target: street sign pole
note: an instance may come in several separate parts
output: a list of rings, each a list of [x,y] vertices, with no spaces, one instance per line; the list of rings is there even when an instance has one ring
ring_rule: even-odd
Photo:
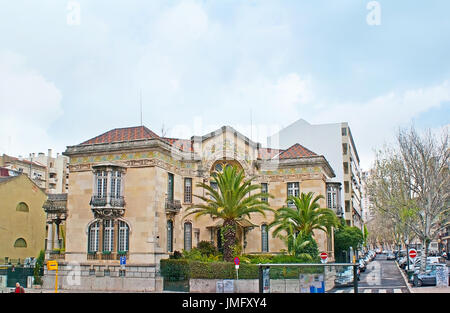
[[[58,284],[57,286],[58,278],[58,269],[56,269],[55,276],[55,293],[59,292],[57,290],[57,288]]]
[[[354,292],[355,294],[358,293],[358,286],[357,271],[357,266],[355,265],[353,266],[354,282]]]

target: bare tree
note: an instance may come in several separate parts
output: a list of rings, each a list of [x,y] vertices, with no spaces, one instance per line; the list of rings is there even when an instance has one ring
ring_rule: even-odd
[[[387,148],[377,154],[375,165],[369,184],[369,191],[370,197],[376,209],[391,217],[404,233],[412,232],[421,240],[423,248],[421,267],[420,272],[424,272],[426,265],[426,259],[430,242],[435,239],[449,220],[449,162],[448,129],[446,129],[440,137],[432,135],[431,131],[427,131],[424,135],[419,135],[413,127],[407,130],[399,130],[397,137],[397,143],[395,149]]]

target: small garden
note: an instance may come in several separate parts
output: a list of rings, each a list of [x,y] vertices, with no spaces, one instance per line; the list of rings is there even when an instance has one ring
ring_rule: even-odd
[[[333,211],[327,208],[320,208],[318,201],[324,197],[320,195],[314,197],[313,193],[302,193],[299,197],[289,196],[287,201],[289,205],[276,210],[271,209],[267,201],[262,199],[274,198],[271,194],[259,192],[261,187],[257,184],[252,184],[252,179],[244,180],[243,171],[239,171],[234,167],[229,166],[224,168],[222,172],[215,172],[211,179],[216,183],[217,188],[212,188],[209,184],[201,183],[196,185],[204,189],[204,196],[196,196],[203,202],[194,205],[187,209],[188,213],[185,217],[192,215],[196,217],[206,215],[211,217],[220,218],[223,222],[221,233],[223,245],[223,253],[219,252],[211,242],[203,241],[189,251],[176,251],[167,259],[161,260],[160,272],[166,281],[186,281],[190,279],[236,279],[236,272],[233,260],[237,255],[240,260],[239,279],[257,279],[259,275],[259,264],[320,263],[318,246],[312,235],[314,230],[319,230],[329,233],[333,227],[337,227],[340,223]],[[272,236],[283,240],[287,249],[277,254],[242,254],[240,245],[236,235],[238,226],[237,222],[250,218],[252,214],[259,214],[265,216],[268,211],[275,212],[274,220],[268,225],[268,229],[273,228]],[[272,267],[270,271],[270,278],[275,279],[298,278],[300,273],[323,273],[323,267],[311,266],[293,267],[285,266],[283,267]]]

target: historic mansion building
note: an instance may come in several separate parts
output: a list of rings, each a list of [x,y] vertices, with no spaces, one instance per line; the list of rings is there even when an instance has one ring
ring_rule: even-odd
[[[212,184],[211,175],[214,170],[220,170],[229,164],[236,166],[243,170],[248,178],[255,177],[253,184],[260,184],[263,190],[275,197],[266,200],[274,210],[286,205],[288,194],[297,196],[302,192],[312,192],[326,197],[319,203],[323,207],[331,207],[339,214],[340,183],[327,183],[335,175],[326,158],[309,150],[298,143],[285,150],[265,148],[228,126],[202,136],[193,136],[189,139],[181,139],[161,137],[144,126],[135,127],[114,129],[77,145],[69,146],[63,154],[70,158],[69,166],[70,178],[67,200],[66,239],[65,259],[60,262],[60,286],[67,289],[130,290],[159,290],[157,270],[160,259],[166,258],[175,251],[190,250],[201,241],[211,241],[220,249],[222,244],[220,233],[221,220],[204,216],[196,219],[191,215],[185,218],[187,208],[199,200],[193,195],[203,195],[204,190],[195,184],[202,182]],[[243,253],[278,253],[283,249],[287,249],[283,241],[273,237],[266,226],[274,219],[271,212],[265,218],[261,215],[254,215],[248,223],[240,222],[237,234],[243,248]],[[321,251],[327,251],[333,259],[333,238],[318,230],[314,235]],[[64,278],[76,266],[80,266],[81,277],[79,281]],[[46,272],[45,285],[53,286],[52,272]],[[120,266],[120,257],[126,257],[126,266]]]

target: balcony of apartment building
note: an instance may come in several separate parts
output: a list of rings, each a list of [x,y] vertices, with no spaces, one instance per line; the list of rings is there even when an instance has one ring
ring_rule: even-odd
[[[165,209],[166,213],[176,213],[180,212],[181,208],[182,208],[180,200],[174,200],[173,198],[167,197],[165,200]]]
[[[128,251],[119,252],[111,251],[105,251],[101,252],[97,251],[92,251],[87,253],[87,261],[98,260],[115,261],[119,261],[121,257],[127,257],[128,259]]]
[[[108,193],[109,194],[92,195],[90,202],[91,209],[96,217],[102,217],[111,216],[118,217],[123,216],[125,209],[125,205],[126,205],[124,196],[116,194]]]

